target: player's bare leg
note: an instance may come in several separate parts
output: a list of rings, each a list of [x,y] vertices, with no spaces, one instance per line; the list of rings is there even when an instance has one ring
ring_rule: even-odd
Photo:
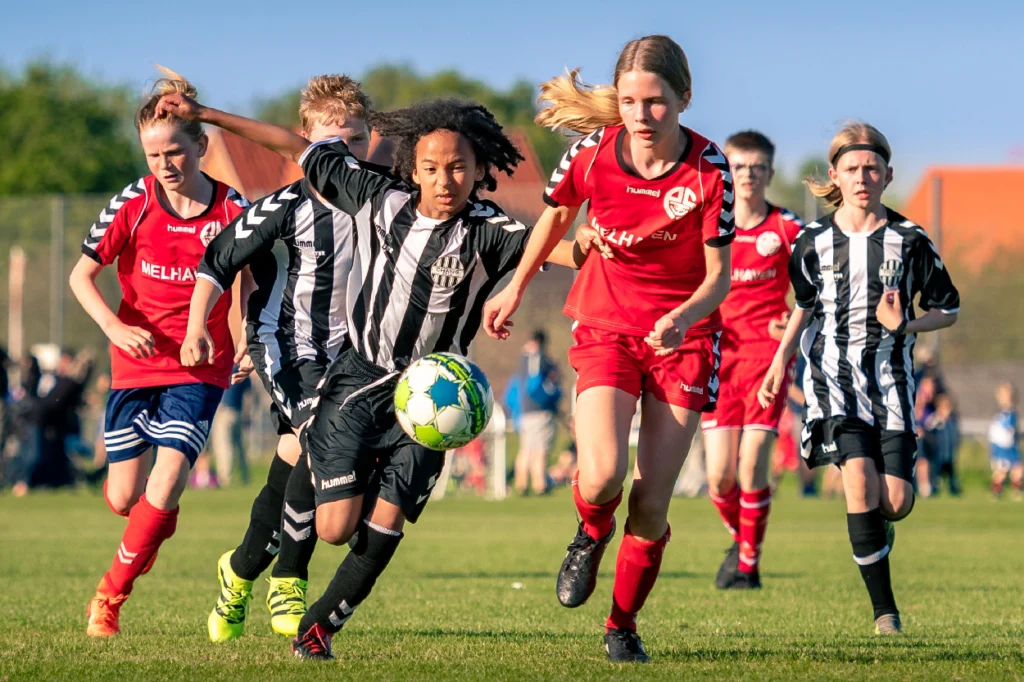
[[[737,473],[740,443],[742,432],[739,428],[716,428],[704,430],[704,436],[709,496],[719,513],[732,542],[716,575],[716,586],[723,590],[727,587],[738,568],[739,556],[739,536],[740,492],[737,482]]]
[[[670,533],[667,516],[674,485],[688,453],[689,447],[699,423],[699,413],[660,401],[646,393],[642,402],[642,418],[634,476],[628,502],[629,512],[617,558],[612,608],[606,623],[605,646],[612,662],[645,662],[650,660],[636,631],[636,619],[656,581]]]
[[[299,635],[292,641],[292,651],[295,656],[305,659],[324,660],[333,659],[332,638],[352,616],[355,610],[369,595],[376,581],[386,568],[393,556],[403,535],[405,517],[400,507],[378,498],[367,520],[360,519],[363,500],[363,496],[341,501],[359,504],[340,506],[335,502],[320,505],[317,509],[317,525],[331,538],[348,541],[353,535],[347,529],[356,525],[353,521],[365,524],[352,544],[350,550],[322,596],[311,606],[299,625]],[[321,514],[330,506],[330,513]]]
[[[178,501],[186,486],[191,464],[184,454],[171,448],[160,446],[148,480],[144,479],[148,462],[152,461],[151,449],[132,460],[111,464],[114,484],[107,489],[120,496],[110,505],[116,511],[115,503],[124,501],[126,491],[134,492],[141,478],[145,485],[145,490],[128,512],[128,523],[110,569],[103,577],[88,608],[89,624],[87,630],[88,636],[103,637],[118,634],[120,608],[131,592],[136,578],[151,569],[161,544],[175,533],[178,511]]]
[[[868,458],[860,457],[847,460],[840,465],[848,513],[848,528],[855,562],[857,563],[872,603],[877,634],[894,634],[901,630],[898,611],[892,591],[889,555],[891,547],[887,533],[886,520],[880,507],[883,503],[883,497],[890,498],[884,503],[891,505],[898,485],[883,491],[883,479],[879,474],[874,461]]]
[[[577,426],[578,470],[573,482],[574,501],[581,520],[558,574],[555,593],[563,606],[573,608],[584,604],[595,588],[598,569],[605,550],[614,532],[615,524],[614,513],[621,500],[623,483],[627,473],[631,422],[636,408],[636,398],[628,392],[613,387],[597,386],[583,391],[577,398]]]

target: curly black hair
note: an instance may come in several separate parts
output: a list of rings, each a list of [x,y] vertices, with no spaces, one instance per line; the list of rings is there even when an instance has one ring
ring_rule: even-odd
[[[485,106],[453,98],[443,98],[415,104],[407,108],[385,112],[370,112],[369,123],[382,137],[394,139],[397,143],[394,158],[393,171],[406,182],[413,184],[412,175],[415,164],[415,147],[421,138],[437,130],[448,130],[464,136],[471,144],[478,163],[483,164],[485,169],[483,179],[475,184],[474,195],[482,190],[494,191],[498,184],[491,170],[497,169],[511,176],[523,156],[505,134],[502,127]]]

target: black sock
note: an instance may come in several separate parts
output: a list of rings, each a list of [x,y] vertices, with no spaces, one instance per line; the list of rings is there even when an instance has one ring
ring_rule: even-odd
[[[848,514],[848,529],[854,556],[869,594],[874,610],[874,619],[886,614],[898,614],[891,586],[889,551],[883,517],[878,508],[864,513]]]
[[[288,480],[284,498],[284,507],[281,519],[281,534],[280,551],[272,572],[274,578],[297,578],[308,581],[308,566],[317,543],[314,514],[315,510],[314,490],[307,459],[304,454],[299,459]]]
[[[279,550],[281,513],[286,485],[293,467],[275,454],[271,464],[267,482],[255,499],[251,511],[250,522],[242,542],[231,556],[230,562],[232,570],[240,577],[246,580],[254,580],[269,567]]]
[[[402,537],[402,533],[394,534],[366,525],[359,532],[366,538],[347,555],[320,599],[311,605],[299,625],[300,636],[318,622],[328,632],[337,632],[351,616],[356,607],[366,599],[379,576],[383,573],[394,554]]]

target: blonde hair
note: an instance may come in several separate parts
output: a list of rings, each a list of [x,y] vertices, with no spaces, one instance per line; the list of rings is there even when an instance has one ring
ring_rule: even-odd
[[[371,100],[361,89],[361,84],[347,75],[325,74],[311,78],[301,93],[299,112],[301,126],[304,131],[309,131],[311,125],[318,122],[324,124],[338,124],[350,118],[366,118],[371,109]]]
[[[876,127],[861,121],[848,121],[834,136],[829,147],[828,157],[830,165],[833,169],[838,159],[836,155],[844,146],[856,144],[867,144],[878,147],[886,151],[885,157],[886,165],[891,157],[891,148],[885,136]],[[813,195],[828,204],[837,208],[843,206],[843,200],[840,188],[828,177],[822,179],[809,176],[803,181]]]
[[[583,134],[587,134],[604,127],[621,124],[616,86],[621,76],[630,71],[643,71],[657,74],[664,79],[683,102],[683,110],[689,106],[692,93],[692,82],[687,58],[682,48],[669,37],[662,35],[650,35],[628,42],[620,53],[616,65],[612,85],[589,86],[580,80],[578,67],[540,85],[538,104],[545,102],[550,104],[536,115],[535,122],[539,125],[551,128],[560,128]]]
[[[204,135],[202,125],[196,121],[187,121],[172,114],[168,114],[158,117],[156,113],[156,107],[161,98],[166,95],[178,93],[194,99],[197,97],[197,89],[181,75],[160,65],[155,66],[165,76],[156,80],[149,92],[144,95],[135,113],[134,124],[137,132],[158,122],[165,122],[175,124],[193,140],[197,140]]]

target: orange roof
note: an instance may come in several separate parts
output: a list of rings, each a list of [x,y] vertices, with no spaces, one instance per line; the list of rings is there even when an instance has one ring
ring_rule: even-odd
[[[546,206],[542,198],[548,179],[541,163],[528,136],[522,130],[514,129],[508,132],[509,138],[516,146],[525,158],[517,167],[512,177],[498,173],[498,190],[488,195],[512,217],[531,225],[536,222]]]
[[[1020,235],[1020,220],[1012,197],[1024,196],[1024,166],[953,166],[929,168],[911,197],[904,203],[901,212],[924,227],[935,239],[938,233],[939,246],[944,255],[977,271],[992,261],[996,254],[1005,251],[1019,251],[1024,247]],[[937,178],[941,189],[941,225],[937,225],[933,204],[933,194]]]

